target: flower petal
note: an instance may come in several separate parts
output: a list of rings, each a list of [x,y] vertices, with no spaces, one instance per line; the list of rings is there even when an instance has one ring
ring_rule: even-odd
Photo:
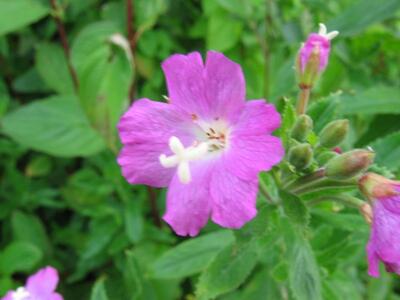
[[[2,298],[0,299],[2,300],[13,300],[13,295],[14,291],[10,291]]]
[[[176,54],[171,56],[162,63],[162,68],[165,74],[167,85],[170,103],[180,108],[188,114],[194,114],[199,116],[202,118],[208,117],[210,113],[210,103],[205,93],[206,89],[205,82],[204,66],[201,55],[197,52],[194,52],[187,55]]]
[[[177,175],[174,176],[168,188],[166,212],[163,218],[173,229],[178,235],[183,236],[189,235],[193,237],[197,235],[202,227],[207,223],[211,208],[209,189],[210,173],[212,169],[212,163],[192,163],[190,167],[192,175],[192,181],[187,184],[182,184]]]
[[[54,293],[47,299],[50,300],[63,300],[63,298],[60,294],[56,293]]]
[[[400,195],[395,195],[397,196],[393,196],[378,200],[376,201],[381,201],[385,208],[395,214],[398,214],[400,219]],[[398,188],[397,189],[398,191]]]
[[[265,102],[262,98],[261,100],[253,100],[247,101],[238,121],[238,122],[235,126],[234,133],[242,135],[255,135],[262,134],[271,133],[280,126],[281,122],[281,118],[274,105]]]
[[[48,266],[40,270],[33,275],[29,277],[26,285],[26,289],[32,294],[33,294],[35,299],[45,299],[54,292],[57,286],[59,278],[57,270],[52,267]]]
[[[376,253],[373,246],[373,242],[370,241],[367,246],[368,266],[368,274],[373,277],[379,277],[380,273],[379,272],[379,258]]]
[[[188,126],[187,125],[190,120],[190,115],[186,115],[179,112],[174,106],[164,103],[148,100],[150,99],[141,99],[136,101],[122,117],[118,125],[119,132],[122,143],[137,143],[146,141],[155,142],[163,142],[168,143],[169,138],[172,136],[176,136],[180,138],[185,135],[187,135]]]
[[[161,143],[144,143],[142,144],[128,144],[123,147],[117,159],[118,163],[121,167],[123,176],[124,176],[130,184],[143,184],[158,187],[166,187],[170,182],[177,168],[166,168],[162,166],[159,160],[159,156],[162,154],[171,154],[167,144]]]
[[[228,171],[224,164],[220,162],[214,169],[212,174],[210,186],[210,191],[212,202],[212,220],[221,226],[229,228],[239,228],[252,219],[257,214],[256,205],[256,201],[258,189],[258,179],[256,177],[251,180],[244,181]]]
[[[280,162],[284,155],[284,149],[281,140],[275,136],[267,135],[252,135],[252,136],[240,134],[232,134],[228,150],[222,157],[224,163],[227,169],[234,174],[244,180],[248,180],[257,177],[258,173],[262,171],[267,171]]]
[[[224,118],[231,121],[232,123],[236,121],[245,103],[245,94],[246,92],[244,76],[240,65],[230,60],[221,53],[213,51],[208,51],[205,65],[206,77],[206,81],[205,85],[206,89],[206,95],[209,102],[212,106],[212,113],[209,117],[216,118]]]

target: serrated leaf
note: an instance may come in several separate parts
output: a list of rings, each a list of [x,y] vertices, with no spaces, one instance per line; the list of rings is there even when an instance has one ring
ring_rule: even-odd
[[[217,254],[225,247],[234,241],[233,234],[229,231],[217,231],[219,232],[212,233],[190,240],[184,242],[164,253],[160,258],[155,261],[151,267],[151,271],[152,277],[165,279],[180,278],[197,273],[204,269]]]
[[[39,263],[42,258],[43,254],[38,247],[30,243],[21,241],[17,241],[9,244],[0,254],[0,273],[5,274],[12,274],[16,272],[29,272]]]
[[[218,296],[233,290],[243,283],[255,266],[258,260],[256,243],[251,243],[239,244],[234,243],[229,245],[218,254],[210,264],[206,270],[200,276],[196,291],[199,300],[212,299]]]
[[[46,16],[49,12],[49,8],[41,3],[41,1],[35,0],[0,0],[0,36],[16,30],[28,25]]]
[[[289,100],[285,100],[285,104],[284,109],[282,115],[282,119],[281,126],[279,129],[279,134],[278,134],[282,139],[283,143],[287,146],[289,142],[290,138],[290,134],[291,130],[295,123],[296,119],[296,112],[294,107]]]
[[[395,133],[391,134],[384,137],[375,141],[370,145],[376,153],[376,157],[375,161],[380,165],[387,167],[390,171],[397,171],[400,167],[400,131]]]
[[[366,90],[354,95],[342,95],[341,100],[341,110],[343,114],[349,114],[347,115],[356,114],[362,114],[366,115],[375,114],[396,114],[400,113],[400,88],[395,87],[381,86],[377,86]]]
[[[294,225],[302,226],[303,228],[307,227],[310,218],[308,209],[300,198],[293,194],[288,193],[281,190],[279,194],[283,204],[283,208],[286,215],[289,219]]]
[[[14,111],[6,115],[2,120],[3,132],[22,145],[57,156],[69,157],[78,156],[86,156],[94,154],[104,149],[105,145],[102,139],[96,131],[91,127],[81,109],[77,99],[71,96],[56,96],[41,100],[37,100]]]
[[[289,283],[294,296],[298,300],[321,300],[321,285],[318,267],[312,249],[307,240],[300,236],[297,236],[289,247],[291,246],[289,262]]]
[[[35,59],[37,69],[39,73],[47,85],[55,91],[62,94],[70,94],[74,93],[74,88],[72,79],[70,74],[68,70],[68,67],[66,59],[62,49],[59,45],[48,43],[42,43],[37,47]]]

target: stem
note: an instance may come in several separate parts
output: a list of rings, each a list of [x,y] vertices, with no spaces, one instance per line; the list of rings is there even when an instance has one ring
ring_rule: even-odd
[[[322,179],[325,175],[325,169],[321,168],[322,169],[319,169],[313,173],[306,175],[286,184],[283,189],[292,189],[294,190],[298,188],[302,188]]]
[[[310,95],[311,89],[310,87],[306,86],[302,87],[300,87],[300,91],[299,98],[297,106],[297,114],[300,115],[305,113],[308,103]]]
[[[136,63],[136,52],[137,38],[136,33],[134,27],[135,18],[134,15],[134,0],[126,0],[126,15],[127,21],[126,25],[127,27],[128,39],[132,56],[133,60],[133,66],[135,69]],[[132,82],[130,86],[129,93],[129,98],[132,103],[134,101],[134,97],[136,90],[136,72],[134,72]]]
[[[159,228],[163,227],[162,226],[162,224],[158,207],[157,202],[157,197],[155,189],[150,187],[147,187],[149,198],[150,202],[151,210],[152,215],[154,224]]]
[[[64,25],[59,15],[59,11],[58,6],[56,0],[50,0],[50,3],[54,13],[52,14],[57,26],[58,31],[60,39],[64,52],[64,54],[66,58],[68,69],[72,79],[74,86],[75,91],[78,92],[79,87],[79,83],[77,75],[75,70],[71,62],[70,47],[68,41],[67,36]]]

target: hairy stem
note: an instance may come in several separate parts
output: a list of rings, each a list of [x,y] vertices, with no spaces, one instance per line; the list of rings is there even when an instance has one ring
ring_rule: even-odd
[[[325,175],[325,169],[322,168],[310,174],[306,175],[286,184],[284,187],[284,189],[294,190],[298,188],[302,188],[306,186],[322,179]]]
[[[305,113],[306,111],[310,95],[311,89],[310,87],[306,86],[302,87],[301,87],[299,95],[299,97],[297,105],[297,114],[300,115]]]
[[[309,206],[313,206],[325,201],[336,201],[344,204],[351,207],[358,208],[358,209],[367,202],[352,196],[346,195],[336,195],[334,196],[327,196],[321,197],[311,201],[308,201],[307,204]]]
[[[66,58],[68,69],[72,79],[74,86],[75,91],[77,92],[79,88],[79,83],[77,75],[75,70],[71,62],[70,48],[67,37],[66,31],[63,23],[59,15],[59,8],[57,3],[56,0],[50,0],[50,3],[53,10],[53,17],[56,23],[58,32],[60,39],[64,52],[64,54]]]

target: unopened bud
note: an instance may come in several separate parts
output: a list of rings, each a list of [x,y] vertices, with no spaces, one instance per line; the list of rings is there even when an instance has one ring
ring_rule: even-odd
[[[337,156],[330,160],[325,167],[327,178],[342,180],[340,179],[347,179],[355,176],[366,170],[373,161],[375,155],[373,151],[360,149],[356,149]]]
[[[305,140],[312,129],[313,127],[313,123],[312,119],[308,116],[304,114],[303,114],[298,117],[298,118],[291,132],[291,137],[298,141],[302,142],[305,141]]]
[[[330,148],[334,147],[341,143],[345,138],[348,132],[349,128],[349,121],[345,119],[341,119],[343,120],[338,120],[331,122],[325,126],[322,130],[320,134],[320,144],[325,147]]]
[[[324,71],[328,62],[330,49],[330,41],[339,33],[335,31],[328,33],[324,24],[320,24],[320,29],[318,33],[311,33],[308,37],[306,41],[302,46],[299,52],[297,62],[297,70],[299,81],[299,85],[304,88],[305,87],[312,87],[318,78],[320,74]]]
[[[367,203],[365,203],[360,206],[359,205],[359,210],[362,215],[367,223],[370,224],[372,223],[373,217],[373,213],[371,205]]]
[[[311,145],[307,144],[308,143],[304,143],[293,147],[289,150],[288,159],[289,157],[289,162],[298,169],[301,170],[307,168],[311,164],[313,157],[313,151]]]
[[[360,191],[370,200],[379,199],[383,199],[400,194],[400,181],[391,180],[384,177],[380,175],[373,173],[367,173],[360,178],[358,182]]]

